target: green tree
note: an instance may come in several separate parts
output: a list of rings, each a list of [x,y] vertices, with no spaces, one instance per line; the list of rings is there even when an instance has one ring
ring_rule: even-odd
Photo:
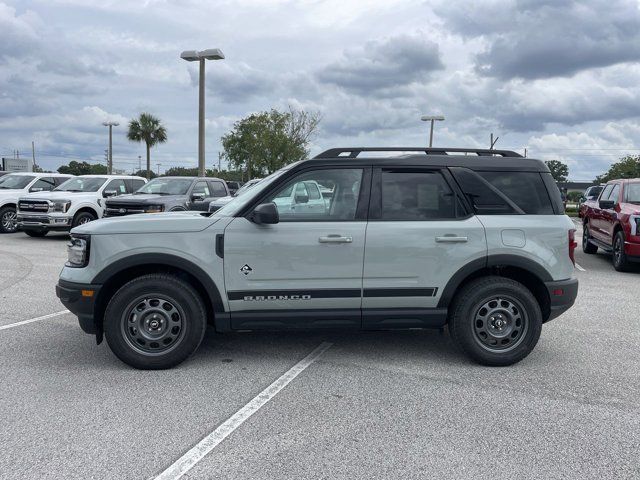
[[[166,128],[164,127],[159,119],[151,114],[145,112],[140,114],[138,118],[130,120],[128,128],[127,137],[130,141],[141,142],[145,142],[146,146],[147,171],[146,175],[147,179],[151,179],[151,172],[150,149],[157,144],[166,142],[167,136]]]
[[[236,168],[248,173],[248,178],[267,175],[288,164],[303,159],[308,156],[308,144],[320,121],[320,114],[298,111],[290,108],[286,113],[273,109],[268,112],[256,113],[242,119],[234,124],[232,131],[222,137],[223,155],[229,162],[232,168]]]
[[[156,173],[152,171],[142,170],[137,170],[139,171],[133,173],[134,176],[145,177],[147,177],[147,179],[152,179],[157,177]]]
[[[612,165],[606,173],[597,177],[594,181],[596,184],[609,182],[608,180],[640,177],[640,156],[634,156],[628,155],[623,157],[617,162]]]
[[[97,164],[90,164],[85,161],[80,162],[74,161],[70,161],[68,165],[63,165],[58,168],[59,173],[75,175],[102,174],[107,174],[107,168],[105,165]]]
[[[544,161],[549,169],[553,177],[556,182],[566,182],[568,175],[568,166],[565,164],[557,160]]]
[[[173,167],[165,170],[164,176],[198,176],[198,167],[191,168],[183,167]]]

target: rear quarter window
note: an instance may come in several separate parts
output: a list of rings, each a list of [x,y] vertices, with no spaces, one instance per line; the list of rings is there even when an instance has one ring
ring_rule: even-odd
[[[478,171],[477,173],[506,196],[521,209],[527,214],[550,215],[555,214],[549,194],[540,173],[536,172],[504,171],[506,172],[492,171]]]

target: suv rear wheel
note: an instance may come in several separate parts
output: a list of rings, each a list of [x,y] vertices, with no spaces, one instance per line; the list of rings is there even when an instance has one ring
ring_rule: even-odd
[[[589,240],[590,240],[589,228],[586,222],[583,227],[582,245],[582,249],[585,254],[596,254],[598,249],[597,245],[592,244]]]
[[[163,369],[175,366],[187,359],[199,346],[204,336],[206,327],[206,311],[202,300],[196,291],[189,284],[175,276],[164,274],[148,274],[132,280],[119,289],[111,299],[105,312],[104,327],[105,335],[109,346],[116,356],[129,365],[141,369]]]
[[[542,323],[542,316],[539,304],[531,292],[523,285],[511,279],[493,276],[476,279],[470,282],[458,293],[454,301],[449,324],[449,331],[454,341],[463,352],[480,364],[491,366],[505,366],[513,364],[523,359],[533,350],[540,336]]]

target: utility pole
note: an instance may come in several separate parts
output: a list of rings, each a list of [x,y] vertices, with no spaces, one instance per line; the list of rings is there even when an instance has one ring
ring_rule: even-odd
[[[35,144],[33,140],[32,142],[32,158],[33,162],[32,169],[34,171],[36,170],[36,166],[35,153]]]
[[[222,154],[220,151],[218,154],[218,172],[222,171],[221,170],[221,162]]]
[[[527,155],[527,148],[525,148],[524,151],[524,156],[526,159]]]
[[[108,171],[107,173],[110,175],[112,174],[113,166],[112,143],[112,130],[113,126],[118,126],[120,123],[113,121],[109,121],[107,122],[103,122],[103,125],[109,127],[109,140],[108,159],[108,163],[107,167]]]
[[[495,145],[497,142],[499,138],[500,137],[496,137],[494,141],[494,135],[495,134],[491,133],[490,138],[490,150],[493,150]]]
[[[160,176],[160,169],[161,163],[157,163],[157,175]]]
[[[138,155],[138,171],[141,171],[142,170],[141,165],[141,155]]]

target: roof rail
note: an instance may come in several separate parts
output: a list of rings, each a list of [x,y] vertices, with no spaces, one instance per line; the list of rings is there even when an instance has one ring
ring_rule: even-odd
[[[473,148],[454,148],[406,147],[351,147],[349,148],[335,148],[329,149],[315,156],[314,158],[336,158],[340,157],[351,158],[356,158],[361,152],[387,152],[391,151],[408,152],[420,152],[429,155],[447,155],[451,153],[460,154],[474,154],[480,156],[523,157],[516,152],[508,150],[481,149]]]

